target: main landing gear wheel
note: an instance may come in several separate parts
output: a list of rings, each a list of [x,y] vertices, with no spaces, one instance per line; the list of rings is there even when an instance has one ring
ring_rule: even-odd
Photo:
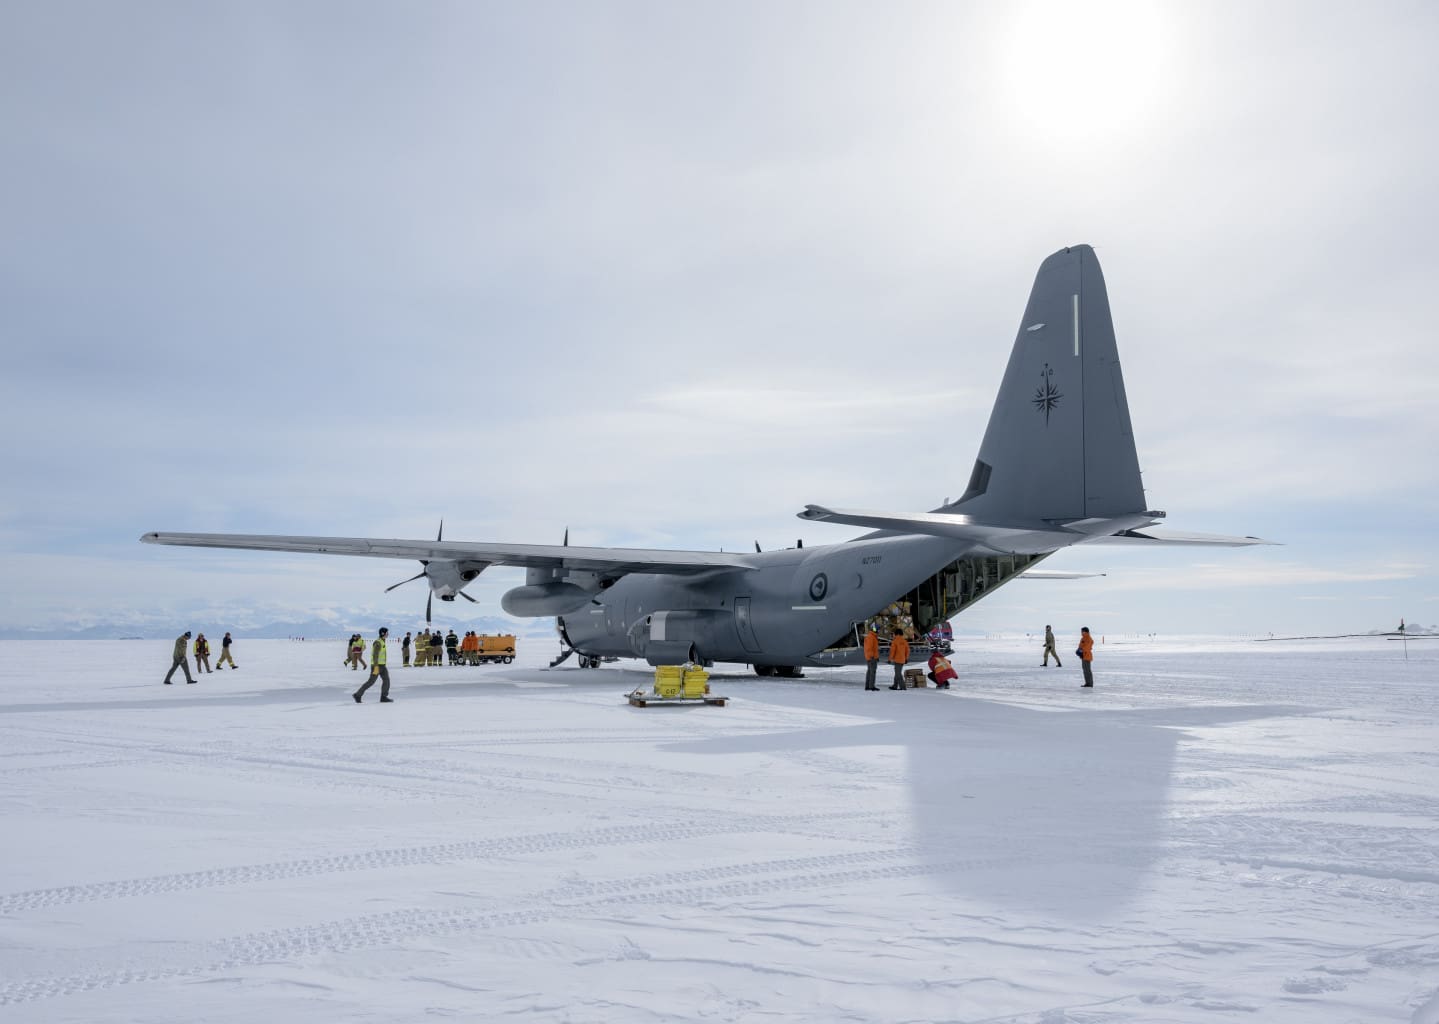
[[[768,677],[775,673],[775,667],[767,665],[755,665],[753,667],[756,675],[763,677]]]

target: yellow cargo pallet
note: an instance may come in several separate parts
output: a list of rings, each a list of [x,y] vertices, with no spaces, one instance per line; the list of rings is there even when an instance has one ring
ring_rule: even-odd
[[[654,705],[700,705],[725,706],[729,698],[715,695],[691,696],[676,695],[672,696],[657,695],[640,689],[636,690],[626,695],[629,705],[643,707]]]

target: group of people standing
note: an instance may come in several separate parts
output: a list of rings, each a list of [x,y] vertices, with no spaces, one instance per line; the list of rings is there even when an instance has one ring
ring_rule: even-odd
[[[187,684],[193,684],[197,681],[191,676],[186,657],[192,653],[195,661],[196,676],[202,672],[209,673],[213,671],[210,666],[211,644],[202,632],[196,634],[191,642],[192,632],[187,630],[175,640],[173,651],[172,666],[163,681],[165,685],[172,685],[172,677],[177,669],[183,669]],[[232,669],[237,668],[232,655],[231,648],[233,641],[230,633],[226,632],[221,642],[221,654],[214,668],[223,668],[227,661]]]
[[[904,667],[910,655],[910,645],[903,630],[896,630],[891,639],[888,654],[888,660],[894,667],[894,682],[888,687],[891,691],[908,689],[904,676]],[[958,676],[952,664],[942,651],[936,648],[929,654],[927,676],[937,689],[947,689]],[[876,679],[880,656],[880,642],[878,633],[872,625],[867,630],[863,642],[863,651],[866,664],[865,691],[878,690]],[[1089,629],[1086,625],[1081,630],[1080,638],[1075,653],[1081,663],[1083,678],[1082,688],[1093,688],[1093,640]],[[1047,667],[1049,658],[1053,656],[1057,668],[1061,666],[1052,627],[1046,624],[1042,667]]]
[[[451,664],[455,664],[458,656],[457,652],[460,641],[452,628],[447,634],[443,634],[437,629],[433,633],[427,628],[411,640],[411,635],[407,632],[402,642],[403,665],[411,666],[411,652],[413,647],[413,666],[422,667],[432,665],[444,665],[447,653]]]

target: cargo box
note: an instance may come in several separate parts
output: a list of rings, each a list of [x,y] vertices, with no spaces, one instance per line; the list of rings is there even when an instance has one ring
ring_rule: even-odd
[[[683,696],[688,697],[703,697],[708,691],[709,672],[703,668],[697,667],[686,669],[683,674]]]
[[[682,666],[676,665],[656,666],[654,677],[654,689],[656,694],[663,697],[671,697],[678,696],[682,689],[684,670]]]

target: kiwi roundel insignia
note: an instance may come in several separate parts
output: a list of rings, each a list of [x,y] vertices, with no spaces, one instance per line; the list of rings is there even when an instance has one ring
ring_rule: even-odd
[[[827,593],[828,585],[827,575],[824,573],[818,573],[811,581],[809,588],[809,595],[811,599],[817,602],[823,600]]]

